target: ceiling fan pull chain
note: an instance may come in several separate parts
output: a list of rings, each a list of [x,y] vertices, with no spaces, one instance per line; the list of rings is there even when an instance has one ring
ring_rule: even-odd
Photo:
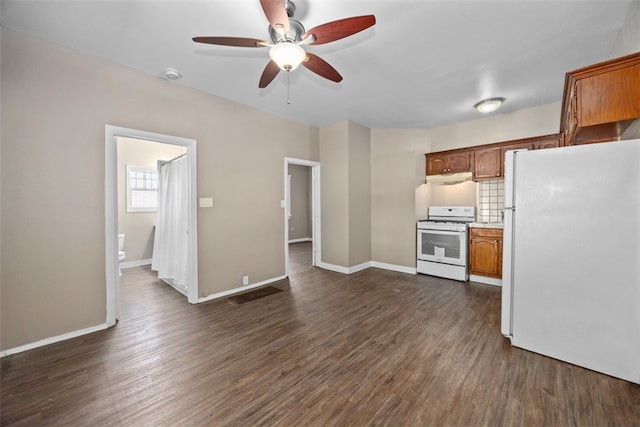
[[[290,98],[290,72],[287,72],[287,105],[289,105],[291,103]]]

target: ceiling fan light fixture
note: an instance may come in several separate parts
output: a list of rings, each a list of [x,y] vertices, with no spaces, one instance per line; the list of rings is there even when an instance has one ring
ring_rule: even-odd
[[[303,48],[296,44],[289,42],[281,42],[272,47],[269,53],[270,57],[278,66],[281,70],[288,71],[294,70],[306,59],[306,54]]]
[[[495,98],[491,98],[483,100],[475,104],[473,107],[482,113],[490,113],[495,111],[500,108],[500,107],[505,100],[505,98],[501,97],[497,97]]]

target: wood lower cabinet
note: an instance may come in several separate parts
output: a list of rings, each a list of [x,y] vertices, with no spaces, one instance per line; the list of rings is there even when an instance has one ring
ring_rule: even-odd
[[[564,133],[565,145],[576,145],[588,143],[611,141],[618,139],[631,123],[640,117],[640,52],[634,54],[596,64],[573,71],[566,74],[563,101],[560,132]]]
[[[503,230],[491,228],[475,228],[471,227],[469,233],[469,270],[470,274],[488,277],[498,278],[502,278],[502,261],[503,239]]]

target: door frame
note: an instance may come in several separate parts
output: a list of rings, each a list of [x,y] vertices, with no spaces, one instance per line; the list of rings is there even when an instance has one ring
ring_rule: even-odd
[[[321,262],[321,209],[320,166],[319,162],[293,158],[284,157],[284,191],[285,197],[283,207],[283,213],[285,228],[284,238],[285,244],[285,276],[288,277],[289,255],[289,224],[288,211],[287,207],[290,206],[289,177],[289,165],[298,165],[311,167],[312,187],[312,193],[311,197],[312,203],[312,266],[318,266]]]
[[[115,325],[119,316],[118,214],[117,163],[117,137],[124,137],[186,147],[186,152],[188,160],[190,189],[188,197],[189,207],[188,223],[189,237],[189,276],[190,280],[187,291],[188,302],[194,304],[198,302],[197,226],[197,166],[196,140],[110,125],[105,125],[105,262],[106,284],[106,322],[108,326]]]

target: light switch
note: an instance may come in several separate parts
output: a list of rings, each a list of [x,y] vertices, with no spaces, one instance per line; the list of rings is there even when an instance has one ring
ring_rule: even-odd
[[[203,197],[199,198],[199,207],[202,208],[206,208],[213,207],[213,199],[210,197]]]

